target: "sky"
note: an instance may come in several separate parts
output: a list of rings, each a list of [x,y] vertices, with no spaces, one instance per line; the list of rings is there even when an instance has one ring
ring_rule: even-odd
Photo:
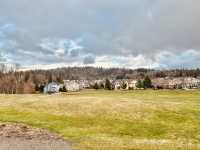
[[[134,68],[157,68],[161,69],[184,68],[195,68],[200,67],[200,0],[104,0],[0,0],[0,63],[18,64],[23,68],[39,69],[46,68],[52,68],[68,66],[90,66]]]

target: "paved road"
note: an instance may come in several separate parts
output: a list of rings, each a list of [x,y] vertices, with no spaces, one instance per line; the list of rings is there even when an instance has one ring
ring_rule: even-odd
[[[70,145],[69,143],[62,140],[58,140],[52,139],[45,140],[29,139],[25,139],[14,137],[0,137],[0,150],[71,150]]]

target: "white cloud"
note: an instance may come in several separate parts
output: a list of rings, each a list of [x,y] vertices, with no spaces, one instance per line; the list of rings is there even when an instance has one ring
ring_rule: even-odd
[[[53,68],[71,66],[71,67],[76,66],[91,66],[95,67],[116,68],[128,68],[132,69],[141,68],[162,69],[177,68],[197,68],[200,64],[200,52],[195,50],[188,50],[179,54],[170,52],[171,51],[165,51],[158,53],[155,57],[151,59],[146,57],[142,55],[132,56],[134,55],[124,56],[106,56],[108,55],[102,56],[97,56],[95,57],[90,54],[90,55],[86,54],[80,57],[74,61],[73,62],[61,63],[57,63],[49,65],[42,65],[26,66],[25,69],[43,69],[49,69]],[[85,63],[85,58],[89,58],[87,63]],[[91,58],[88,57],[91,56]]]
[[[58,49],[56,50],[55,51],[55,55],[58,57],[63,57],[65,54],[65,49]]]
[[[133,56],[134,55],[131,55],[127,56],[102,56],[96,57],[96,62],[93,66],[109,67],[119,67],[135,69],[138,68],[154,68],[158,66],[158,64],[150,59],[145,57],[146,56],[141,55]]]

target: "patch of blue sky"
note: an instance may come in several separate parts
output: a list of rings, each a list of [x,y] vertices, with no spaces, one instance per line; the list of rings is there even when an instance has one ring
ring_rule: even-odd
[[[1,26],[0,27],[0,33],[6,33],[4,34],[8,33],[11,33],[16,32],[16,26],[14,24],[8,23],[6,24],[5,24]]]

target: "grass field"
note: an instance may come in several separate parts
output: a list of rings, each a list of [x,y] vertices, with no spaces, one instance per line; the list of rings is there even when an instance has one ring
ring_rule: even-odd
[[[148,90],[144,91],[83,91],[79,93],[52,95],[0,95],[0,122],[17,122],[27,124],[35,127],[44,128],[57,133],[73,143],[74,149],[81,150],[165,150],[200,150],[200,91],[167,91],[169,90],[157,91]]]

